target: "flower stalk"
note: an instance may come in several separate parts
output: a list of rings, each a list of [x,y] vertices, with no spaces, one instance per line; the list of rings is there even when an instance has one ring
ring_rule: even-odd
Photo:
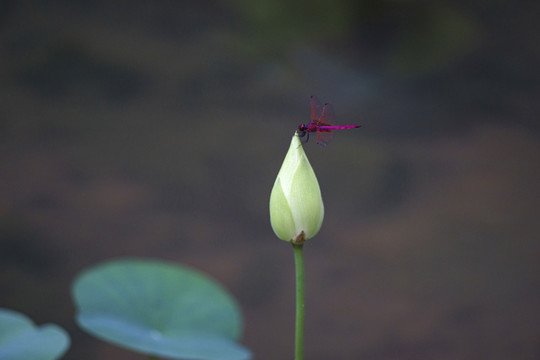
[[[296,284],[296,308],[295,331],[295,360],[303,360],[304,346],[304,319],[305,315],[304,311],[305,297],[304,264],[303,263],[303,244],[297,244],[293,243],[294,256],[295,262]]]

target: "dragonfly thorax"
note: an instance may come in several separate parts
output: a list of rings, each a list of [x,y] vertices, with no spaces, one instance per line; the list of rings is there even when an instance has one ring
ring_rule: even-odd
[[[318,127],[315,123],[312,122],[307,125],[305,124],[301,124],[298,126],[298,130],[301,132],[313,132],[318,131],[319,128]]]

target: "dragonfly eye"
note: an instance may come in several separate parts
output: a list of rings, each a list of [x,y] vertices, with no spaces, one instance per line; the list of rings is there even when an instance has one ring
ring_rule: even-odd
[[[305,131],[306,129],[306,128],[305,124],[302,124],[298,126],[298,129],[301,131]]]

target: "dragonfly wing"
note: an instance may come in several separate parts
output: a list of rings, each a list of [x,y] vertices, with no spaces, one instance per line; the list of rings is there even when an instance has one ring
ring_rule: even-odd
[[[331,141],[333,137],[333,133],[329,130],[320,130],[320,128],[317,132],[317,141],[316,139],[317,144],[323,147],[324,147]]]
[[[311,122],[316,123],[320,120],[322,112],[322,107],[321,103],[317,97],[315,96],[311,96],[310,100],[311,106]]]
[[[329,125],[333,125],[336,123],[334,110],[332,105],[327,103],[326,103],[323,108],[319,123],[316,125],[322,125],[320,126]]]

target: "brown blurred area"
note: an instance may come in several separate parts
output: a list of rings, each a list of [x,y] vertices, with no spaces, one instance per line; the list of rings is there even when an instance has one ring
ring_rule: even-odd
[[[241,304],[245,317],[244,343],[260,359],[292,359],[294,300],[293,255],[289,245],[275,237],[269,224],[268,203],[270,191],[296,126],[308,120],[310,94],[334,104],[339,124],[362,123],[361,129],[337,133],[327,149],[308,142],[305,149],[321,185],[327,215],[320,234],[306,243],[306,359],[540,359],[540,135],[540,75],[539,6],[537,2],[473,1],[257,1],[5,1],[0,6],[0,306],[23,312],[38,323],[57,322],[71,334],[73,344],[64,359],[141,359],[145,357],[99,342],[76,327],[69,285],[80,270],[109,258],[132,256],[158,258],[183,263],[205,272],[226,286]]]

